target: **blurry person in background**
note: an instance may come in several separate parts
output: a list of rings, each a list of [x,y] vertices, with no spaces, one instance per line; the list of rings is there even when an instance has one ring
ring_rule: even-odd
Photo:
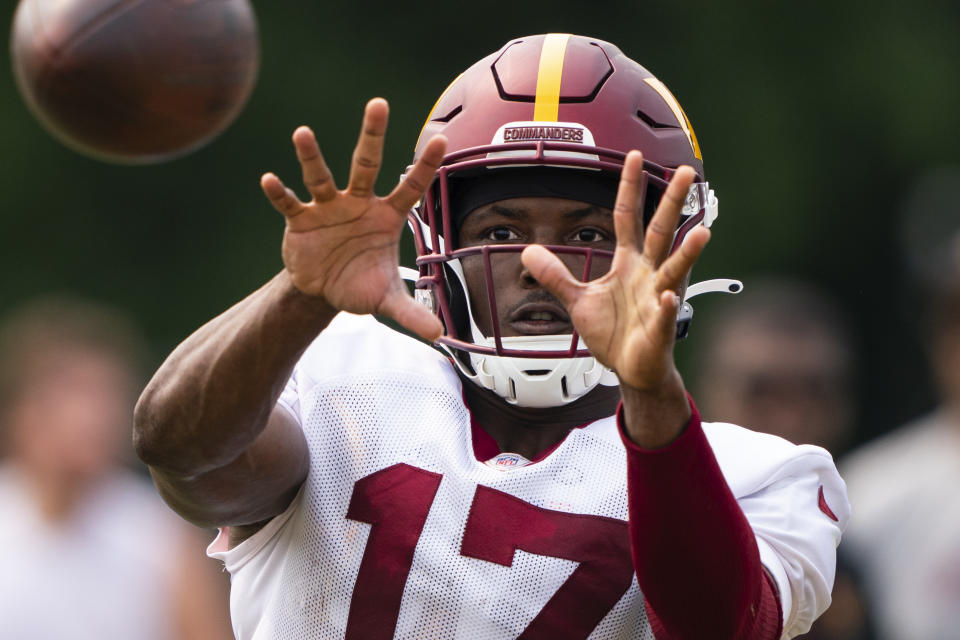
[[[702,358],[696,369],[698,397],[711,418],[778,435],[796,444],[814,444],[825,448],[835,455],[842,451],[852,433],[855,405],[853,393],[854,355],[847,321],[842,311],[823,293],[811,284],[792,279],[768,277],[748,280],[736,304],[727,305],[711,319],[713,330],[701,333]]]
[[[960,188],[960,167],[932,171],[920,180],[904,208],[902,234],[915,298],[908,307],[912,316],[924,318],[920,330],[941,404],[932,411],[852,453],[841,465],[854,509],[843,547],[864,567],[864,577],[876,607],[877,620],[884,640],[954,640],[960,636],[960,407],[960,208],[957,204],[957,193]]]
[[[700,333],[695,389],[705,414],[719,421],[729,422],[782,437],[796,444],[816,444],[839,456],[848,444],[854,426],[856,361],[849,323],[842,309],[815,285],[796,279],[772,276],[746,279],[746,285],[735,304],[726,305],[711,318],[712,331]],[[832,605],[803,637],[808,640],[872,640],[876,636],[859,575],[847,560],[844,543],[840,544]],[[859,505],[852,500],[854,514]]]
[[[36,301],[11,312],[0,324],[0,630],[0,639],[20,640],[73,639],[123,640],[210,639],[230,638],[226,581],[213,562],[203,559],[204,532],[184,526],[166,509],[147,481],[122,465],[130,458],[129,431],[139,379],[136,374],[142,349],[136,333],[122,316],[93,304],[66,298],[51,298]]]

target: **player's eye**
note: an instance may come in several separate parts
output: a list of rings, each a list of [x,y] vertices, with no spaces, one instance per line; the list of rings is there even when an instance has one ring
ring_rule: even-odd
[[[506,227],[496,227],[487,231],[486,235],[486,239],[497,242],[503,242],[517,240],[519,239],[519,235],[512,230]]]
[[[601,241],[607,239],[605,234],[601,231],[597,229],[588,227],[578,230],[574,235],[575,240],[579,242],[591,243]]]

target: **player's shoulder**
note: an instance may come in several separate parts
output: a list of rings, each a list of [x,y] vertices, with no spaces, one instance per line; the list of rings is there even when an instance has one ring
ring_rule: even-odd
[[[341,312],[312,343],[305,352],[297,366],[298,374],[316,382],[328,379],[374,373],[393,372],[416,375],[425,383],[438,378],[442,384],[456,382],[456,375],[450,362],[444,355],[429,345],[402,333],[380,322],[372,315],[358,315]]]
[[[836,466],[831,454],[821,447],[805,444],[798,445],[778,436],[750,430],[734,424],[719,422],[705,422],[702,427],[725,477],[736,495],[742,496],[787,478],[812,474],[837,476]]]
[[[314,371],[357,372],[367,370],[381,370],[385,368],[410,369],[414,370],[439,366],[448,367],[449,363],[445,356],[430,346],[383,324],[372,315],[358,315],[341,312],[312,343],[301,358],[300,365]]]

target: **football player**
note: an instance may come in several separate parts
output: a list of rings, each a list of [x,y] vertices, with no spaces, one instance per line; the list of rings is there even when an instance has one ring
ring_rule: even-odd
[[[802,633],[829,602],[835,551],[848,511],[843,485],[827,452],[727,425],[702,423],[674,364],[672,347],[689,323],[688,297],[703,290],[737,288],[733,281],[687,286],[688,273],[707,242],[718,203],[704,176],[700,147],[683,109],[660,81],[609,43],[565,33],[515,39],[468,69],[449,86],[427,118],[411,166],[389,196],[374,195],[389,110],[381,98],[368,102],[346,187],[338,190],[310,129],[298,128],[292,136],[310,201],[302,201],[272,173],[262,176],[262,189],[286,222],[282,251],[285,269],[263,287],[201,328],[170,355],[144,392],[136,414],[136,445],[167,501],[188,520],[222,529],[210,552],[231,571],[233,622],[238,638],[777,638]],[[398,269],[398,242],[408,220],[418,249],[417,269]],[[368,314],[384,315],[444,352],[381,324]],[[414,281],[412,298],[400,274]]]

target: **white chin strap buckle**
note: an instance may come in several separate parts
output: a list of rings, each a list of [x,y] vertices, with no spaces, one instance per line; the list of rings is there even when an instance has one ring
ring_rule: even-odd
[[[744,289],[741,281],[733,279],[712,279],[692,284],[687,288],[684,299],[678,312],[677,323],[677,340],[684,340],[688,334],[693,315],[693,309],[688,301],[694,297],[706,293],[721,293],[738,294]]]

